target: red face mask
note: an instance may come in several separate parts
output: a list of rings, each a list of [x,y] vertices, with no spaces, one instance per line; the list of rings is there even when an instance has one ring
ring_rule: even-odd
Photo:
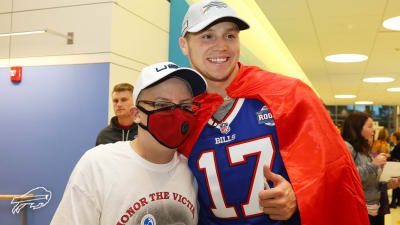
[[[146,130],[161,144],[168,148],[173,149],[178,147],[183,143],[193,130],[195,123],[195,118],[193,113],[182,109],[178,107],[168,107],[156,110],[149,111],[138,105],[136,106],[143,112],[148,115],[147,127],[140,123],[138,125],[142,128]]]

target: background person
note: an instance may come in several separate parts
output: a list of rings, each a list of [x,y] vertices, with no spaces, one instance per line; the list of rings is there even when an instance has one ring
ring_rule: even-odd
[[[76,165],[68,182],[64,195],[50,225],[107,225],[114,224],[118,225],[127,224],[177,224],[196,225],[198,213],[197,198],[197,191],[195,181],[188,167],[186,158],[176,152],[177,147],[181,145],[194,128],[194,115],[200,106],[191,100],[206,89],[206,83],[200,74],[188,68],[181,68],[169,62],[152,65],[143,69],[136,83],[134,98],[136,105],[131,107],[130,111],[136,123],[140,124],[137,138],[132,141],[123,141],[95,147],[86,152]]]
[[[391,134],[391,140],[395,146],[394,147],[392,151],[390,153],[390,161],[400,162],[400,132],[397,132],[397,131]],[[392,200],[390,204],[390,208],[395,208],[398,206],[400,206],[400,187],[393,189],[392,196]]]
[[[384,127],[383,127],[379,130],[377,140],[374,141],[372,147],[373,155],[375,156],[381,153],[383,153],[388,157],[389,157],[389,153],[390,147],[388,140],[389,134],[388,129]]]
[[[321,102],[311,89],[301,81],[265,71],[253,66],[246,66],[238,62],[240,55],[239,31],[248,29],[249,25],[228,5],[224,2],[207,0],[196,3],[190,6],[183,21],[179,44],[184,55],[188,56],[192,68],[198,71],[206,78],[208,85],[207,93],[196,98],[203,106],[199,112],[196,129],[188,142],[182,147],[182,151],[188,158],[189,165],[199,184],[199,199],[200,205],[199,224],[284,224],[276,220],[286,220],[285,224],[366,224],[368,220],[360,181],[350,155],[331,119]],[[264,180],[269,180],[270,189],[264,190]]]
[[[371,225],[384,225],[384,215],[390,212],[378,213],[381,207],[384,207],[381,204],[382,193],[387,192],[387,189],[395,188],[397,185],[395,179],[392,179],[387,182],[380,182],[379,179],[382,172],[382,168],[386,163],[386,153],[381,153],[373,157],[372,154],[371,144],[374,136],[374,130],[372,117],[364,112],[353,111],[345,120],[343,127],[342,136],[352,156],[361,180],[370,222]]]
[[[386,158],[390,157],[389,151],[390,149],[390,145],[388,141],[389,133],[387,128],[383,127],[379,129],[378,133],[377,140],[373,140],[371,155],[373,158],[377,156],[382,153],[386,156]],[[379,205],[380,203],[380,205],[378,213],[380,215],[390,214],[389,199],[387,190],[382,190],[381,193]]]
[[[124,141],[133,140],[137,134],[137,124],[134,123],[133,118],[129,110],[133,106],[133,102],[132,97],[134,87],[128,83],[121,83],[116,85],[115,85],[111,94],[115,116],[111,118],[109,125],[100,131],[97,137],[96,142],[96,146],[100,144],[114,143],[118,141]]]

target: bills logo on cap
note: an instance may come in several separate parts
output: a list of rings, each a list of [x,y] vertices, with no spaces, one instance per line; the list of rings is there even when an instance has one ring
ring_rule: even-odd
[[[226,8],[228,7],[226,3],[223,2],[213,1],[211,2],[206,5],[202,7],[202,14],[206,14],[207,11],[213,7],[222,8]]]
[[[174,64],[169,64],[167,65],[162,66],[164,67],[155,68],[156,70],[156,72],[160,72],[164,70],[169,68],[172,69],[176,69],[180,67]]]
[[[228,134],[230,131],[231,130],[229,124],[225,122],[223,124],[222,122],[219,126],[220,132],[223,134]]]
[[[256,113],[258,124],[264,124],[270,126],[275,126],[275,123],[272,115],[269,110],[267,106],[263,106],[260,111],[256,112]]]

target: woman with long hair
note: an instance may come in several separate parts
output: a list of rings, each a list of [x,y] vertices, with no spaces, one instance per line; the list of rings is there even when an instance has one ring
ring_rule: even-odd
[[[374,157],[371,156],[372,151],[371,147],[373,142],[374,130],[372,117],[368,114],[364,112],[360,112],[354,111],[345,119],[342,132],[342,136],[352,156],[360,176],[362,184],[368,212],[371,225],[384,225],[384,213],[378,213],[380,207],[381,193],[386,192],[388,188],[392,188],[396,186],[395,180],[389,180],[389,182],[379,182],[379,179],[382,172],[382,168],[386,163],[386,157],[384,153],[380,153]]]

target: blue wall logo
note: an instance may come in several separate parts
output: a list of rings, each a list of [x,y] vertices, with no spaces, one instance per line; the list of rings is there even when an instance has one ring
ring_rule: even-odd
[[[41,208],[45,206],[49,203],[50,200],[52,195],[51,191],[50,191],[43,187],[37,187],[18,197],[15,197],[11,202],[11,204],[15,204],[12,210],[12,214],[18,213],[26,206],[28,206],[33,209],[35,210]]]
[[[272,115],[267,106],[263,106],[261,110],[257,112],[256,113],[258,124],[264,124],[270,126],[275,126],[275,123]]]
[[[153,215],[149,214],[147,214],[142,218],[141,223],[141,225],[156,225],[156,221]]]

